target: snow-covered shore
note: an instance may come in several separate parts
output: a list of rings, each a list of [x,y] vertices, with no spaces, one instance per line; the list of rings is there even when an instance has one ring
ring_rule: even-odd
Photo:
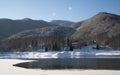
[[[75,69],[71,70],[48,70],[34,69],[26,69],[13,66],[11,65],[22,62],[26,62],[26,60],[22,60],[12,59],[0,59],[0,74],[3,75],[57,75],[55,74],[60,75],[120,75],[120,70],[79,70]],[[29,61],[31,61],[30,59]]]
[[[100,50],[92,49],[92,47],[90,46],[88,46],[81,49],[82,50],[77,49],[73,51],[55,51],[41,52],[4,52],[0,53],[0,58],[26,58],[30,59],[33,58],[31,59],[38,58],[36,59],[41,58],[120,58],[120,50]]]

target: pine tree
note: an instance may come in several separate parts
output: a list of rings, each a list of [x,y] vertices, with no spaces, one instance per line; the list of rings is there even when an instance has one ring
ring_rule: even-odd
[[[69,47],[70,49],[68,50],[73,51],[73,47],[71,43]]]

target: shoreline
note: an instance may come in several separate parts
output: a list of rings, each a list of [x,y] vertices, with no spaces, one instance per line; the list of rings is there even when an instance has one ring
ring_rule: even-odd
[[[13,66],[11,65],[23,62],[29,62],[29,60],[25,60],[13,59],[0,59],[0,74],[5,75],[57,75],[55,74],[59,75],[63,74],[61,75],[119,75],[120,74],[120,70],[82,70],[84,69],[77,70],[79,69],[75,70],[77,69],[67,70],[48,70],[34,69],[27,69]]]

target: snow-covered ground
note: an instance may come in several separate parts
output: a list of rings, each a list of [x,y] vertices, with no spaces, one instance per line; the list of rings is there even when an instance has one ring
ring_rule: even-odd
[[[12,66],[12,65],[17,63],[26,62],[26,60],[22,60],[12,59],[0,59],[0,74],[3,75],[57,75],[55,74],[60,75],[120,75],[120,70],[80,70],[82,69],[78,70],[75,69],[71,70],[48,70],[34,69],[28,69]],[[30,59],[29,61],[31,61]],[[28,60],[27,61],[28,63]]]
[[[120,50],[100,50],[92,49],[92,46],[88,46],[86,47],[85,47],[81,49],[76,49],[73,51],[55,51],[41,52],[4,52],[0,53],[0,58],[120,58]]]

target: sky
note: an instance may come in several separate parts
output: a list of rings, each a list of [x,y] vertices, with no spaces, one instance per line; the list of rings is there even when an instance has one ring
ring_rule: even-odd
[[[0,0],[0,18],[18,19],[29,18],[37,20],[43,20],[47,21],[56,20],[66,20],[75,21],[75,22],[84,20],[89,18],[100,12],[106,12],[120,15],[120,0]]]

